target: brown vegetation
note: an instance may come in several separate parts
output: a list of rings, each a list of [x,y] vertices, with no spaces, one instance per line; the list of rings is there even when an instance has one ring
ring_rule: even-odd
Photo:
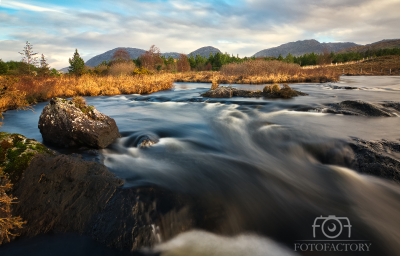
[[[108,70],[108,74],[113,76],[117,76],[132,75],[136,68],[136,65],[132,62],[116,62],[115,64],[114,62]]]
[[[163,62],[162,58],[161,57],[160,49],[154,45],[153,44],[150,48],[150,49],[140,56],[141,65],[142,67],[151,71],[153,71],[157,70],[159,66],[162,66]]]
[[[177,63],[177,71],[180,72],[186,72],[190,71],[190,66],[187,55],[185,54],[180,54],[179,57],[179,59]]]
[[[326,67],[330,70],[333,70],[341,74],[343,73],[347,75],[400,75],[400,56],[392,55],[387,56],[383,56],[363,61],[363,62],[346,65],[338,66],[330,66]]]
[[[89,75],[77,76],[45,77],[39,77],[23,76],[19,77],[9,76],[0,76],[0,113],[9,109],[15,109],[19,107],[25,107],[33,103],[43,101],[55,97],[91,96],[108,95],[133,94],[145,94],[172,88],[173,86],[174,75],[169,73],[164,73],[156,76],[148,75],[122,76],[117,77],[109,76],[93,76]]]
[[[16,198],[8,194],[12,187],[12,185],[7,177],[3,171],[3,168],[0,167],[0,245],[5,242],[9,242],[11,237],[17,236],[19,235],[10,231],[21,228],[24,223],[20,217],[12,216],[11,211],[11,204],[15,202]]]
[[[241,84],[256,84],[279,83],[317,82],[337,81],[340,75],[337,71],[324,68],[308,69],[303,69],[297,64],[286,63],[279,61],[270,61],[257,60],[240,63],[233,63],[223,66],[220,72],[199,72],[181,73],[176,75],[176,82],[196,82],[211,83],[214,81],[220,84],[230,84],[234,83]]]
[[[125,60],[123,61],[129,62],[130,60],[130,56],[128,52],[124,49],[118,49],[113,55],[112,59],[115,60]]]

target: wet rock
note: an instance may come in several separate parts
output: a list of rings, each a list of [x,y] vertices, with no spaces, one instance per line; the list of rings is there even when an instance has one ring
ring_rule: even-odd
[[[387,109],[381,106],[381,105],[365,102],[358,100],[348,100],[342,102],[328,105],[326,112],[331,113],[337,114],[352,115],[363,116],[388,117],[392,117],[397,116],[392,113]]]
[[[384,107],[393,109],[397,111],[400,111],[400,103],[398,102],[386,102],[382,104],[383,107],[384,105]]]
[[[233,95],[234,88],[228,87],[219,87],[213,90],[210,90],[203,94],[204,97],[217,98],[231,98]]]
[[[357,171],[361,173],[369,174],[394,181],[400,184],[400,143],[396,141],[389,141],[385,140],[377,141],[368,141],[354,138],[352,143],[350,145],[354,152],[355,156],[355,164],[353,168]]]
[[[115,139],[120,137],[117,125],[113,119],[99,112],[92,106],[87,107],[84,112],[76,106],[74,102],[67,100],[58,98],[54,98],[50,102],[43,110],[39,120],[39,128],[43,138],[47,142],[63,146],[85,146],[95,148],[104,148],[111,144]]]

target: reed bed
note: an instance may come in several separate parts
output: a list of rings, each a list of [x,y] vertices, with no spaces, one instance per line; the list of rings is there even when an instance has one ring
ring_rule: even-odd
[[[43,77],[21,76],[17,77],[11,76],[0,76],[0,113],[9,109],[23,108],[33,103],[44,101],[51,98],[56,97],[91,96],[128,94],[147,94],[163,90],[171,89],[173,87],[174,75],[170,73],[162,73],[164,74],[150,75],[120,76],[99,76],[85,75],[77,77],[73,76],[49,77]]]

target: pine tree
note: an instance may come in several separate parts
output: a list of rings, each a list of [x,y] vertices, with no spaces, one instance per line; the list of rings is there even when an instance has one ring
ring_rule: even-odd
[[[45,54],[42,54],[40,60],[40,69],[39,67],[38,73],[41,75],[48,75],[50,74],[50,70],[49,66],[47,62],[47,60],[44,55]]]
[[[37,63],[37,57],[33,57],[39,53],[33,53],[33,46],[27,41],[23,51],[18,53],[24,56],[22,60],[22,62],[24,62],[28,64],[29,74],[31,74],[30,69],[31,65],[35,66]]]
[[[83,73],[84,69],[84,61],[80,56],[77,49],[76,48],[74,55],[72,59],[70,58],[69,60],[70,66],[68,70],[69,70],[69,73],[74,73],[72,74],[80,75]]]

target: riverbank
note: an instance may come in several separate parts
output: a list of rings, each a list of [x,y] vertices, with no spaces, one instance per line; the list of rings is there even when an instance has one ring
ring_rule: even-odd
[[[356,76],[387,76],[394,75],[392,76],[400,75],[400,56],[390,55],[386,56],[378,57],[371,59],[363,61],[363,62],[346,65],[332,66],[326,66],[327,69],[332,70],[341,74]]]
[[[163,90],[171,89],[173,87],[174,75],[170,73],[164,73],[151,76],[142,75],[134,76],[118,76],[120,77],[108,76],[107,77],[86,75],[80,76],[69,76],[65,75],[58,77],[44,77],[22,76],[0,76],[0,113],[7,110],[27,107],[31,104],[48,100],[54,97],[92,96],[106,96],[126,94],[147,94]]]

